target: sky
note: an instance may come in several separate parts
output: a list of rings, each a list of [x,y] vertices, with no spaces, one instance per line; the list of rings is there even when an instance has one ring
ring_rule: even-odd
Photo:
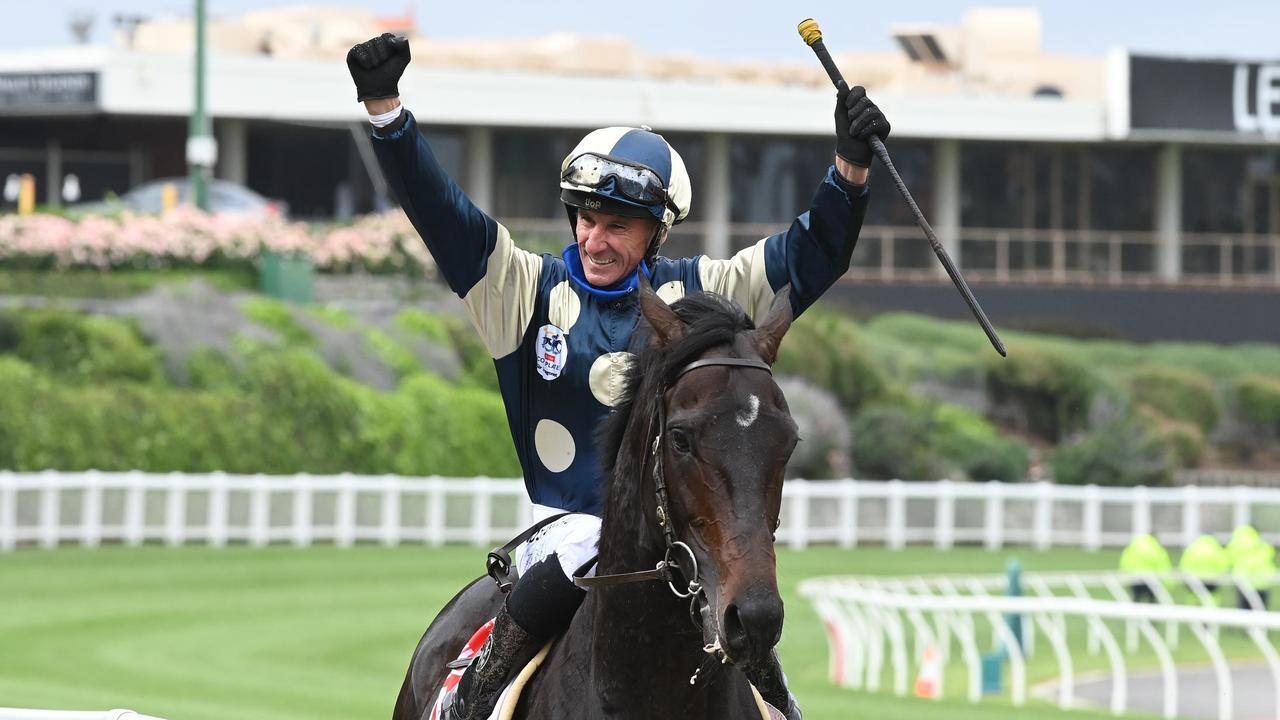
[[[812,16],[820,22],[829,47],[837,51],[885,51],[893,48],[889,28],[894,23],[958,23],[968,6],[1035,6],[1043,14],[1045,51],[1060,54],[1098,56],[1115,47],[1162,54],[1263,60],[1280,59],[1280,0],[1106,0],[1045,0],[1014,3],[998,1],[922,0],[903,2],[736,0],[642,0],[636,3],[613,0],[489,0],[480,16],[470,11],[478,5],[451,0],[205,0],[210,16],[235,16],[248,10],[291,5],[364,6],[381,15],[400,15],[412,6],[423,33],[444,38],[491,37],[534,37],[555,32],[598,33],[625,37],[644,50],[657,53],[689,53],[722,59],[803,60],[806,54],[794,29],[799,20]],[[94,18],[92,40],[105,43],[117,15],[190,15],[195,0],[0,0],[4,20],[0,25],[0,51],[72,44],[71,17],[81,14]]]

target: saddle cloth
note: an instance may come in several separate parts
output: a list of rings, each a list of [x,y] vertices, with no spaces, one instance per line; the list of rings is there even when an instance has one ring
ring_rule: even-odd
[[[547,656],[554,640],[552,640],[513,678],[506,685],[501,692],[494,710],[487,720],[512,720],[519,698],[524,688]],[[456,689],[466,668],[460,667],[451,670],[444,680],[431,711],[430,720],[441,720],[444,708]],[[477,630],[464,646],[456,660],[468,660],[478,653],[491,633],[495,622],[491,619]],[[753,686],[752,691],[761,720],[785,720],[784,715],[764,700]]]

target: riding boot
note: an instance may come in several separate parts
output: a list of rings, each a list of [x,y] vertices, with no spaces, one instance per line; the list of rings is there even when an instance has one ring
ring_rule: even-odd
[[[766,702],[781,711],[788,720],[802,720],[803,716],[793,696],[790,692],[776,650],[770,650],[769,656],[758,665],[748,665],[743,667],[744,673]]]
[[[556,554],[552,554],[530,567],[516,583],[497,616],[490,636],[462,677],[450,702],[445,708],[442,720],[486,720],[492,713],[500,693],[510,673],[528,662],[549,641],[566,630],[586,594],[568,578]]]
[[[512,619],[505,604],[497,615],[491,634],[464,673],[449,704],[445,707],[442,720],[486,720],[492,713],[504,684],[509,675],[519,662],[526,662],[542,645]]]

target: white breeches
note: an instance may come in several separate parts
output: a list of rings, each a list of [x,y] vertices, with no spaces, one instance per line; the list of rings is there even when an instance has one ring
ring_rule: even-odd
[[[566,577],[570,579],[576,570],[596,555],[602,519],[591,515],[575,513],[547,525],[517,549],[516,567],[523,576],[530,568],[555,552]],[[590,577],[595,575],[595,567],[585,574]]]

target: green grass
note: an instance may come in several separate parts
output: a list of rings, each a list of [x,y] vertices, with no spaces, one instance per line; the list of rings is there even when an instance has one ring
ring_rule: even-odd
[[[388,718],[410,654],[430,618],[466,580],[478,574],[484,555],[475,548],[374,547],[298,549],[278,546],[265,549],[137,548],[26,550],[0,556],[0,705],[97,709],[123,706],[174,720],[224,720],[235,717],[263,720]],[[780,581],[789,614],[780,652],[808,720],[862,717],[878,720],[973,720],[1104,717],[1099,713],[1065,713],[1036,700],[1021,710],[998,698],[973,706],[960,698],[964,675],[948,672],[947,686],[955,699],[935,702],[848,691],[828,683],[826,638],[812,608],[795,593],[802,578],[831,574],[1000,573],[1009,554],[966,548],[943,553],[921,547],[893,553],[876,547],[849,551],[823,548],[780,554]],[[1017,551],[1016,555],[1029,572],[1115,567],[1115,553]],[[1030,675],[1040,680],[1054,674],[1050,652],[1039,652]]]
[[[43,271],[0,268],[0,295],[17,295],[80,299],[116,299],[133,297],[147,293],[159,285],[189,282],[196,279],[204,280],[223,292],[258,289],[258,276],[254,269],[246,267],[242,269],[210,270],[115,270],[106,272],[80,269],[60,271]]]

